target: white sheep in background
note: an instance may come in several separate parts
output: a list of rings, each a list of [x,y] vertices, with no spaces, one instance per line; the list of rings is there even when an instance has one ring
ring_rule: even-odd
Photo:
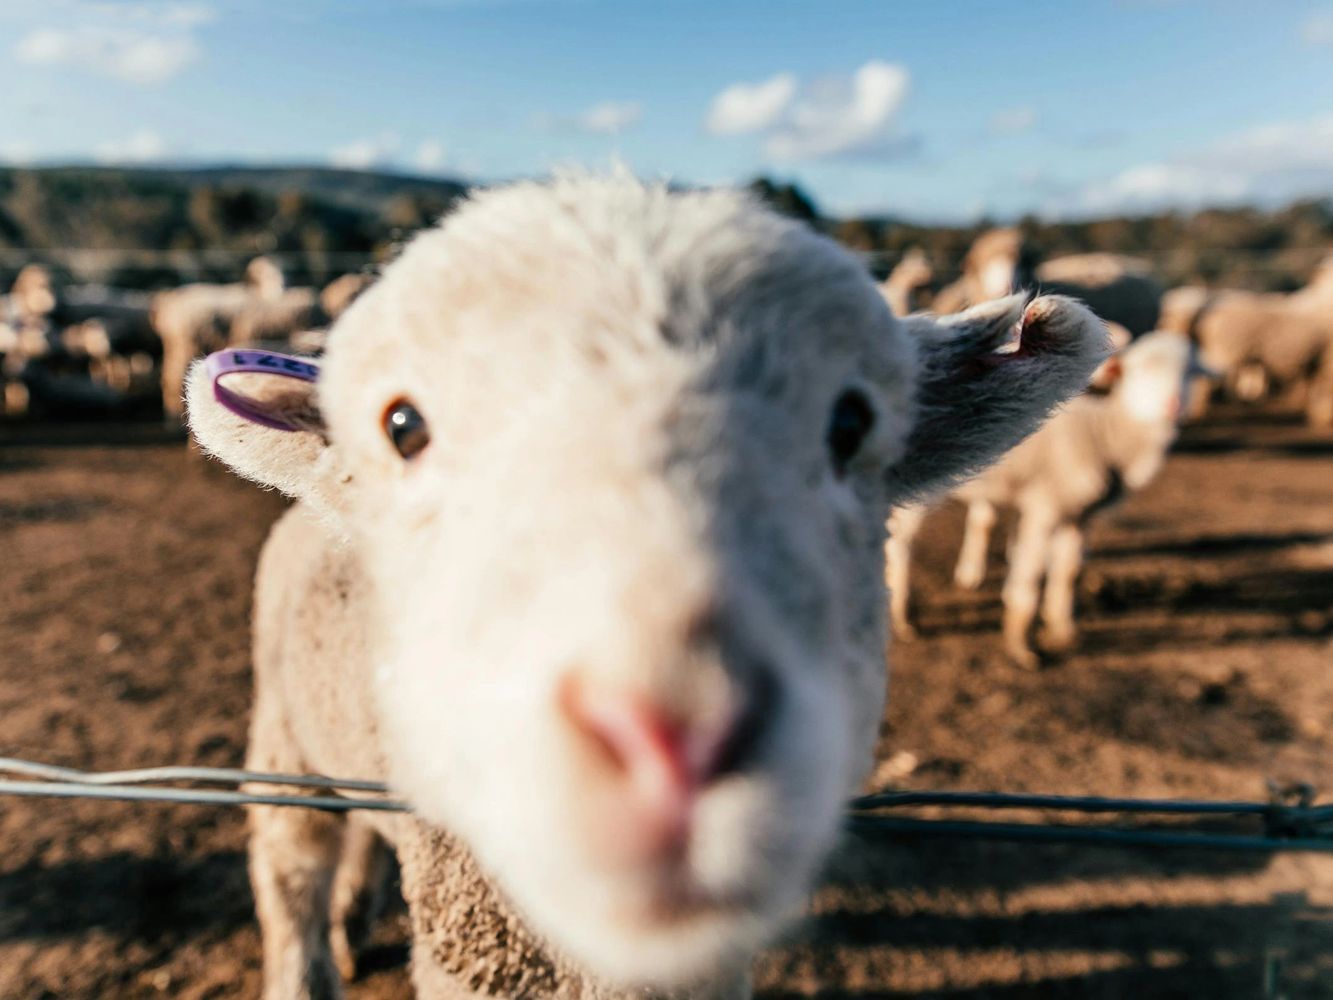
[[[242,282],[227,284],[191,283],[160,293],[152,299],[151,322],[162,343],[161,384],[164,411],[169,421],[179,422],[183,415],[183,392],[186,373],[191,362],[205,353],[223,348],[231,342],[231,326],[243,310],[257,302],[274,301],[282,296],[284,285],[281,270],[269,258],[257,257],[248,262]]]
[[[1321,263],[1304,289],[1288,294],[1225,290],[1211,292],[1193,315],[1190,330],[1206,363],[1224,377],[1232,394],[1246,402],[1261,399],[1275,386],[1300,395],[1309,424],[1318,427],[1333,427],[1333,256]]]
[[[934,276],[934,272],[925,254],[919,249],[912,249],[906,253],[880,285],[881,292],[896,315],[905,316],[919,309],[920,292],[929,286]]]
[[[19,271],[8,294],[0,300],[0,322],[15,328],[42,327],[47,325],[51,313],[57,306],[50,272],[41,264],[27,264]]]
[[[1104,353],[1101,325],[1079,305],[1062,299],[1004,300],[947,320],[896,321],[859,261],[830,241],[732,191],[678,193],[626,179],[567,178],[482,192],[412,243],[333,329],[317,387],[269,376],[233,375],[234,387],[297,432],[248,423],[215,400],[202,364],[189,376],[189,422],[202,447],[247,476],[300,499],[270,535],[259,567],[255,614],[256,699],[248,764],[259,769],[386,778],[414,809],[412,817],[255,809],[250,867],[263,930],[266,1000],[338,996],[330,936],[347,971],[351,901],[366,894],[380,838],[397,848],[414,929],[413,976],[420,998],[501,995],[537,997],[747,996],[750,957],[798,907],[837,835],[845,801],[867,774],[884,705],[883,543],[887,508],[979,468],[1031,431],[1053,406],[1081,388]]]
[[[159,294],[154,300],[153,323],[163,344],[162,375],[163,406],[169,420],[178,421],[182,416],[184,377],[190,363],[205,353],[229,346],[251,345],[265,341],[299,341],[323,329],[344,311],[374,278],[363,275],[343,275],[318,292],[312,288],[285,288],[282,273],[271,260],[262,257],[249,261],[242,283],[225,285],[191,284]]]
[[[957,488],[952,495],[967,504],[966,528],[955,572],[955,583],[965,589],[976,589],[984,580],[989,540],[999,506],[1014,506],[1020,514],[1003,592],[1004,651],[1016,664],[1031,669],[1040,662],[1028,639],[1040,600],[1047,648],[1066,649],[1075,641],[1074,586],[1082,564],[1084,530],[1089,518],[1150,481],[1157,474],[1174,439],[1189,382],[1200,373],[1189,339],[1175,332],[1156,331],[1124,347],[1099,370],[1091,392],[1069,402],[1040,429],[983,474]],[[914,539],[930,507],[918,503],[895,510],[890,522],[887,558],[893,630],[901,638],[914,634],[909,620],[911,555]]]
[[[1054,258],[1033,266],[1032,251],[1019,230],[1011,228],[990,229],[978,236],[964,258],[961,277],[940,291],[931,306],[935,312],[948,312],[1005,295],[1018,288],[1034,288],[1040,293],[1075,297],[1106,321],[1118,323],[1137,336],[1158,327],[1163,293],[1146,262],[1131,257],[1106,253],[1075,254]]]
[[[250,345],[273,341],[291,342],[297,337],[326,329],[369,285],[373,278],[360,274],[348,274],[334,280],[320,291],[307,287],[285,289],[271,297],[257,298],[242,309],[232,320],[228,343],[233,346]]]

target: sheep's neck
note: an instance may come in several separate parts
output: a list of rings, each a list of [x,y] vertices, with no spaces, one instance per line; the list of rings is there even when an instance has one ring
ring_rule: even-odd
[[[1132,418],[1125,410],[1119,393],[1096,399],[1097,405],[1090,411],[1090,428],[1096,449],[1108,466],[1132,488],[1138,488],[1155,472],[1167,446],[1176,433],[1175,424],[1167,421],[1146,422]]]

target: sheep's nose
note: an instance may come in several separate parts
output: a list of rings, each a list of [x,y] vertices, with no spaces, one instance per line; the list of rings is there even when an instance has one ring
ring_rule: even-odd
[[[561,691],[562,707],[577,736],[603,761],[621,822],[620,829],[634,854],[655,856],[680,851],[687,842],[693,808],[698,796],[727,774],[744,768],[754,754],[771,702],[771,682],[753,684],[714,711],[698,713],[687,719],[662,707],[647,694],[575,674],[567,675]]]

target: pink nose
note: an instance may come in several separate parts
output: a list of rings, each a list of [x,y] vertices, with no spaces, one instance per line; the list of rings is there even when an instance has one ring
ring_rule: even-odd
[[[678,853],[687,843],[692,810],[699,793],[736,763],[737,739],[743,729],[741,711],[730,707],[708,722],[683,722],[653,703],[645,694],[570,675],[561,690],[561,703],[577,734],[599,753],[609,769],[610,787],[623,845],[635,856],[658,856]]]

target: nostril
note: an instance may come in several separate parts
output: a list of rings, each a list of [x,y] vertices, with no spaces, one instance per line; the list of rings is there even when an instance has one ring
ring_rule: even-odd
[[[741,711],[737,715],[703,778],[705,782],[713,781],[732,773],[742,771],[753,764],[777,706],[778,698],[778,686],[771,672],[761,668],[755,674],[749,685]]]
[[[577,676],[570,676],[560,690],[560,704],[577,732],[597,750],[611,768],[632,777],[637,771],[678,771],[681,755],[678,746],[680,742],[676,727],[632,693],[585,681]]]

